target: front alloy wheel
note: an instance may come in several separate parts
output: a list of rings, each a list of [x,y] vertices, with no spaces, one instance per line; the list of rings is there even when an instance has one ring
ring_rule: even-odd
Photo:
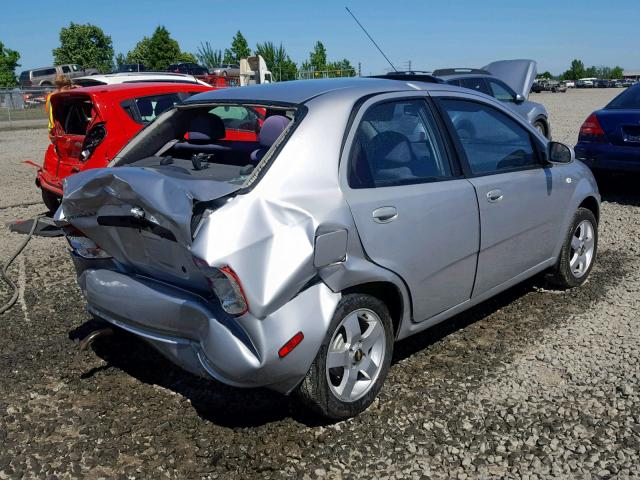
[[[383,384],[390,365],[393,346],[393,326],[389,312],[385,304],[375,297],[364,294],[348,294],[343,296],[337,307],[325,338],[309,371],[295,393],[304,404],[323,416],[332,419],[342,419],[354,416],[366,409],[375,399]]]
[[[598,234],[596,216],[589,210],[585,208],[579,208],[575,214],[556,265],[549,275],[550,282],[558,287],[563,289],[575,287],[583,283],[587,278],[593,266],[597,252]]]
[[[586,274],[590,267],[595,253],[595,243],[594,226],[589,220],[585,219],[579,223],[575,229],[571,240],[570,263],[571,271],[575,278],[580,278]]]

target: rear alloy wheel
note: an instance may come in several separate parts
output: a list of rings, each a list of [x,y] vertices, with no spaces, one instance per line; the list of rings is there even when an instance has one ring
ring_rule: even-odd
[[[556,267],[550,278],[550,282],[561,288],[571,288],[582,284],[587,278],[593,266],[596,257],[598,237],[597,224],[594,214],[590,210],[583,208],[579,208],[575,215],[562,249]]]
[[[326,337],[307,375],[296,392],[299,399],[309,407],[327,418],[342,419],[354,416],[366,409],[375,399],[385,380],[390,364],[393,346],[393,327],[387,307],[377,298],[362,294],[350,294],[343,297],[337,308]]]
[[[43,202],[51,214],[55,213],[59,207],[61,203],[61,198],[54,193],[42,188],[41,193]]]

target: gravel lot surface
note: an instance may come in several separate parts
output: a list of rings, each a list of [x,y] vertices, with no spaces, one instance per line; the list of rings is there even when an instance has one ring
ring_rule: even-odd
[[[640,478],[640,330],[637,323],[640,304],[640,196],[636,179],[618,178],[602,186],[603,198],[599,259],[588,282],[580,288],[563,293],[547,290],[542,279],[531,280],[441,325],[398,344],[386,384],[376,404],[357,418],[334,424],[321,423],[284,397],[262,390],[238,390],[191,376],[177,369],[143,343],[125,334],[99,340],[90,352],[80,352],[76,344],[91,328],[62,239],[35,238],[10,271],[21,285],[20,303],[0,318],[0,478],[387,478]],[[0,222],[32,216],[43,210],[30,168],[19,163],[26,158],[40,161],[48,141],[44,130],[0,132]],[[588,114],[620,92],[606,89],[536,94],[531,99],[545,103],[550,111],[554,139],[574,144],[580,124]],[[0,257],[3,261],[24,237],[10,232],[0,227]],[[2,285],[0,300],[10,295]]]

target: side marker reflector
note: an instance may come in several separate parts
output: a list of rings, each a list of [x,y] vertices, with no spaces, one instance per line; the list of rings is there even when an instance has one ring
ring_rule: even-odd
[[[289,340],[282,346],[278,352],[279,357],[282,358],[286,357],[295,348],[301,343],[304,338],[303,332],[298,332]]]

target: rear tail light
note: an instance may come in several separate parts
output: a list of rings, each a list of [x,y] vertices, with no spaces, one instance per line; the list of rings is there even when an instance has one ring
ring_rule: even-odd
[[[228,266],[217,268],[209,266],[207,262],[194,256],[194,262],[203,274],[213,292],[218,299],[224,311],[231,315],[236,316],[242,315],[248,311],[248,303],[240,281],[236,273]]]
[[[64,228],[66,238],[73,252],[83,258],[90,259],[107,259],[112,257],[94,242],[94,241],[87,237],[80,231],[73,227],[68,226]]]
[[[104,123],[99,123],[90,130],[85,137],[82,147],[81,153],[81,157],[83,161],[87,161],[91,156],[97,147],[99,146],[106,136],[106,129]]]
[[[595,113],[592,113],[584,122],[581,127],[579,133],[579,141],[586,141],[605,142],[607,141],[605,133],[600,124],[598,118]]]

